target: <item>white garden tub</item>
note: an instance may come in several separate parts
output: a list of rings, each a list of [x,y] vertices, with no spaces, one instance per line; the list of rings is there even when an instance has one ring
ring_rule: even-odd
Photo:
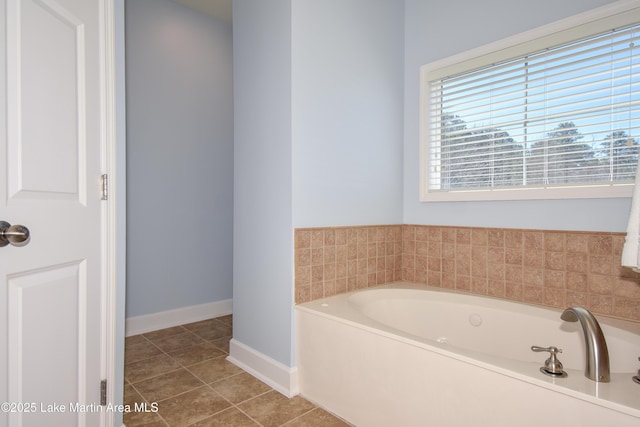
[[[640,324],[597,316],[606,338],[611,362],[611,383],[597,383],[584,377],[585,351],[580,324],[560,320],[561,311],[475,295],[447,292],[440,289],[403,282],[300,304],[296,307],[299,385],[303,396],[358,426],[536,426],[543,425],[574,426],[640,426],[640,385],[631,380],[640,367]],[[554,378],[539,372],[549,354],[531,352],[531,345],[558,347],[563,350],[559,357],[569,375],[565,378]]]

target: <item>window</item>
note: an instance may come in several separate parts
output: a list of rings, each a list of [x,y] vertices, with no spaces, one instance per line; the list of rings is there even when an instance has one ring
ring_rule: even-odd
[[[635,11],[615,14],[576,26],[574,18],[568,28],[558,31],[556,25],[551,32],[508,47],[503,46],[478,56],[471,54],[468,59],[423,67],[422,76],[423,130],[422,200],[449,200],[627,196],[634,179],[640,150],[640,23],[640,15]],[[517,40],[527,40],[528,33]]]

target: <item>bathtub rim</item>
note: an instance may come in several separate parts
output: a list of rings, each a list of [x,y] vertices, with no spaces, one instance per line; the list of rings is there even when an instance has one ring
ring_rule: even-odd
[[[550,307],[476,294],[429,286],[423,284],[405,281],[401,281],[369,288],[365,288],[296,305],[295,309],[318,316],[435,353],[537,386],[600,406],[640,418],[640,399],[633,400],[630,396],[640,397],[640,385],[634,383],[631,378],[636,373],[611,373],[611,383],[597,383],[586,378],[582,370],[567,369],[569,376],[565,378],[555,378],[543,375],[539,371],[540,364],[517,361],[476,352],[458,347],[454,347],[410,334],[379,322],[356,310],[348,300],[351,295],[364,292],[389,289],[393,290],[404,289],[426,291],[463,296],[501,304],[516,304],[558,313],[558,319],[562,310]],[[602,315],[596,315],[599,321],[637,334],[640,329],[640,323],[615,318]]]

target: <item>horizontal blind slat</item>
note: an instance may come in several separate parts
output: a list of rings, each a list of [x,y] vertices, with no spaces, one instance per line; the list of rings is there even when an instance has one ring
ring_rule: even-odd
[[[430,102],[433,108],[429,123],[432,135],[440,143],[430,145],[430,186],[432,190],[479,188],[526,187],[533,185],[558,185],[600,182],[608,183],[633,179],[640,147],[635,137],[640,131],[640,51],[633,45],[639,40],[635,36],[640,24],[621,31],[609,33],[527,55],[473,71],[445,77],[430,84]]]

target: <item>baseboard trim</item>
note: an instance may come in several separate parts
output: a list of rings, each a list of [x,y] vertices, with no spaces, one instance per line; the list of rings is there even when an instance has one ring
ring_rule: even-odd
[[[233,338],[230,342],[230,354],[227,358],[227,360],[270,386],[282,394],[290,398],[299,394],[298,377],[298,372],[297,368],[291,368],[240,342]]]
[[[128,318],[125,321],[125,336],[131,336],[175,326],[221,316],[227,315],[232,313],[232,299],[223,300],[174,309],[156,313]]]

